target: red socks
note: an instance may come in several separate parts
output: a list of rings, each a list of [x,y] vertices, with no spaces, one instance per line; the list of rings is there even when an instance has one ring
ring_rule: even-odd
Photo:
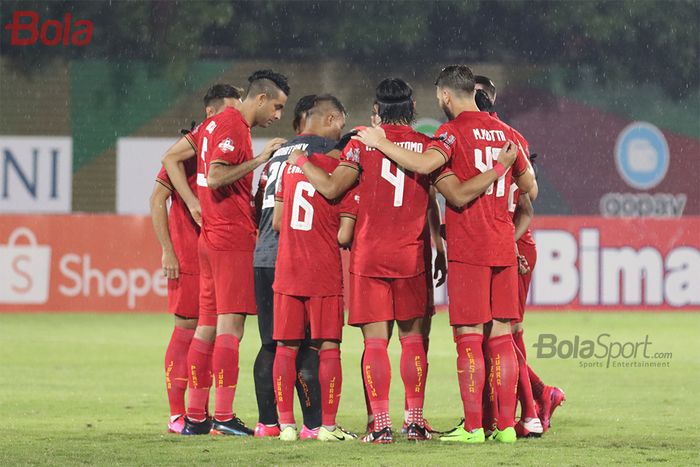
[[[457,370],[461,396],[463,402],[465,419],[464,430],[471,431],[482,427],[482,395],[485,378],[485,368],[482,347],[483,336],[479,334],[463,334],[456,337],[457,357]]]
[[[487,344],[491,362],[491,369],[493,377],[493,382],[498,408],[498,416],[497,425],[499,430],[514,426],[515,412],[517,400],[518,372],[518,362],[511,334],[499,336],[490,338]]]
[[[400,370],[405,389],[407,410],[409,410],[423,407],[425,394],[424,391],[426,367],[426,357],[422,334],[401,337],[400,339],[402,350],[400,362]]]
[[[194,330],[175,326],[165,355],[165,372],[166,386],[170,409],[170,416],[180,415],[185,413],[185,394],[187,387],[188,378],[187,365],[187,357],[191,341],[194,335]]]
[[[295,421],[293,408],[295,383],[296,377],[296,357],[298,352],[297,348],[278,345],[273,366],[273,376],[274,388],[279,418],[280,425],[294,425]]]
[[[341,394],[342,384],[342,373],[340,355],[340,349],[327,349],[319,351],[319,381],[321,389],[322,425],[329,427],[336,425],[336,418]]]
[[[212,359],[212,364],[216,396],[214,418],[219,421],[227,421],[233,418],[233,402],[238,379],[239,346],[240,342],[238,338],[231,334],[221,334],[216,337]]]
[[[387,349],[388,341],[385,339],[365,339],[365,350],[363,362],[363,370],[366,388],[372,411],[375,417],[374,430],[377,431],[387,426],[391,426],[388,415],[389,403],[389,392],[391,377],[391,369]]]
[[[532,391],[534,397],[539,399],[545,386],[544,383],[528,364],[527,369]],[[513,339],[516,347],[522,354],[525,359],[527,359],[527,354],[525,344],[523,338],[523,331],[519,331],[513,335]]]
[[[521,407],[521,419],[533,418],[537,418],[537,411],[533,397],[532,388],[529,376],[528,366],[524,355],[516,344],[515,348],[518,361],[519,374],[518,381],[518,388],[517,392]],[[522,343],[522,330],[513,335],[514,340],[517,344],[518,338]]]
[[[188,373],[189,392],[187,413],[187,417],[191,420],[197,422],[203,421],[207,415],[207,405],[210,389],[212,382],[212,353],[214,346],[214,342],[207,342],[193,337],[190,345],[187,357],[187,364],[190,370]]]
[[[483,414],[482,418],[483,422],[483,428],[488,432],[493,432],[497,427],[498,410],[497,399],[497,395],[495,391],[494,378],[494,372],[491,364],[493,361],[488,351],[488,343],[482,343],[482,350],[484,354],[484,360],[486,367],[486,374],[487,380],[484,386],[483,397]]]

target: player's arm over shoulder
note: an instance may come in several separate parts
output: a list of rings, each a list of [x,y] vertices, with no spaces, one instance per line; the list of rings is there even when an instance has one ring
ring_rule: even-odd
[[[512,170],[513,177],[516,184],[522,193],[527,193],[534,189],[536,184],[534,173],[528,158],[527,149],[527,143],[524,148],[523,145],[524,137],[517,132],[516,130],[512,129],[510,139],[516,142],[518,149],[518,151],[515,162],[513,163]]]
[[[449,155],[432,144],[422,153],[409,150],[399,146],[386,138],[384,131],[380,128],[366,128],[361,130],[352,138],[363,144],[376,149],[405,169],[415,173],[426,175],[431,173],[445,164],[449,159]]]

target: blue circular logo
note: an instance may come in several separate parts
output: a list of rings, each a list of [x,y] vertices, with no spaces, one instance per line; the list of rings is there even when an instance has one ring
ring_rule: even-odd
[[[624,128],[618,136],[615,148],[615,159],[617,171],[627,184],[634,188],[642,190],[653,188],[663,180],[667,172],[670,159],[668,144],[662,132],[654,125],[644,122],[633,122]]]

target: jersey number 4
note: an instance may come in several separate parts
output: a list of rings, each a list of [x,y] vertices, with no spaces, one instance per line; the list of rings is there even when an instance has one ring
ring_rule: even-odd
[[[501,148],[494,148],[489,146],[485,148],[485,160],[484,157],[484,152],[480,149],[475,149],[475,167],[482,173],[492,169],[495,161],[497,161]],[[496,185],[496,197],[503,197],[505,194],[505,174],[498,178]],[[492,194],[494,190],[494,184],[491,184],[484,194],[488,195]]]
[[[403,168],[396,166],[396,174],[391,172],[392,166],[393,165],[389,159],[383,157],[382,162],[381,177],[394,186],[394,192],[393,207],[401,207],[403,203],[403,197],[405,181],[405,172]]]
[[[316,192],[315,188],[309,182],[301,181],[296,184],[292,207],[292,213],[290,227],[296,230],[307,231],[311,230],[313,221],[314,211],[313,205],[304,196],[305,192],[309,198],[313,198]]]

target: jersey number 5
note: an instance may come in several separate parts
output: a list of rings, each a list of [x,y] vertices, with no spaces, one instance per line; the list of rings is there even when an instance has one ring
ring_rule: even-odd
[[[382,165],[381,176],[391,184],[394,186],[394,195],[393,206],[398,207],[402,206],[404,189],[405,173],[403,168],[396,166],[397,171],[395,175],[391,172],[392,164],[390,160],[386,158],[382,158]]]
[[[497,161],[501,148],[494,148],[489,146],[485,148],[486,157],[484,161],[484,154],[481,149],[475,149],[475,167],[482,173],[492,169],[495,161]],[[503,197],[505,194],[505,174],[498,178],[496,185],[496,197]],[[492,183],[484,193],[488,195],[492,194],[494,190]]]
[[[316,189],[308,182],[302,181],[297,183],[294,194],[292,209],[292,213],[290,225],[294,230],[311,231],[314,213],[313,205],[304,197],[304,193],[307,193],[309,198],[311,198],[315,195]],[[302,211],[303,213],[303,221],[302,218]]]

